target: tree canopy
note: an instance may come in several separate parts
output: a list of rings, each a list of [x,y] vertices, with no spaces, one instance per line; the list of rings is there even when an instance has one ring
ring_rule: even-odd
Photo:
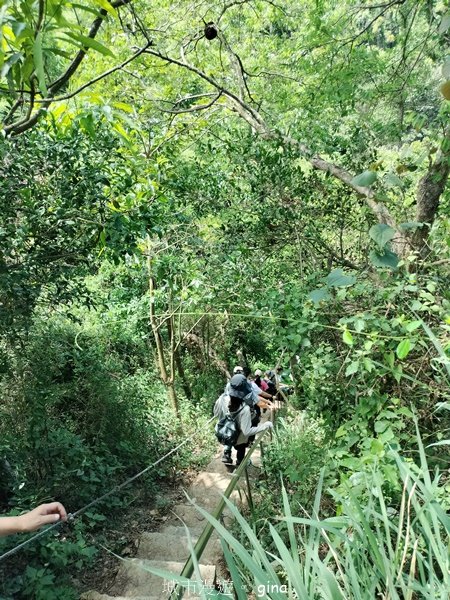
[[[0,9],[0,192],[0,500],[3,510],[19,510],[48,495],[80,506],[100,487],[121,481],[205,422],[236,361],[261,370],[281,365],[296,391],[274,444],[268,451],[267,471],[276,492],[261,491],[263,501],[280,515],[283,492],[302,505],[312,505],[320,476],[331,491],[324,504],[333,519],[353,497],[371,507],[371,490],[361,483],[376,474],[393,515],[400,512],[402,481],[392,452],[403,451],[412,470],[437,469],[434,493],[439,500],[448,493],[448,411],[450,304],[449,288],[450,56],[450,12],[448,0],[209,0],[146,3],[141,0],[4,0]],[[21,585],[23,598],[53,598],[38,565],[51,559],[45,542],[30,561],[30,572],[20,563],[0,594],[10,598]],[[71,547],[60,542],[67,560],[91,561],[87,532],[100,526],[111,507],[102,505],[77,531]],[[192,466],[209,449],[203,440],[157,474],[167,479],[172,472]],[[303,431],[298,424],[299,413],[309,420]],[[54,598],[71,598],[65,586]],[[52,574],[65,568],[55,559]],[[281,492],[280,472],[287,485]]]

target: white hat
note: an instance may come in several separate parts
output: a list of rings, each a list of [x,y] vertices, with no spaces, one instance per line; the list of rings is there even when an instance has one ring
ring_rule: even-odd
[[[262,371],[260,369],[256,369],[258,370],[255,370],[254,375],[257,376],[262,376]]]
[[[238,366],[235,366],[233,370],[233,374],[242,373],[243,373],[243,367],[236,365]]]

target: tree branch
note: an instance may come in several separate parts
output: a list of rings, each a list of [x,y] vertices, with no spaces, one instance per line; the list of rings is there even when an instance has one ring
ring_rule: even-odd
[[[88,46],[80,49],[64,73],[55,81],[48,86],[48,97],[40,102],[40,108],[33,113],[29,110],[26,118],[12,123],[3,127],[6,135],[18,135],[34,126],[38,121],[42,115],[55,99],[56,93],[70,80],[81,64],[89,49]],[[99,15],[93,22],[91,26],[87,37],[94,39],[108,14],[105,9],[100,9]],[[133,0],[113,0],[110,3],[113,8],[117,8],[129,4]]]
[[[387,224],[397,229],[396,222],[384,204],[376,199],[375,195],[371,188],[357,185],[353,181],[353,176],[343,168],[328,161],[312,152],[305,143],[270,128],[263,119],[259,112],[231,91],[225,88],[211,77],[196,67],[165,55],[154,49],[147,49],[146,53],[156,57],[164,61],[178,66],[193,72],[219,91],[227,98],[230,110],[234,110],[263,138],[269,140],[279,140],[294,148],[307,158],[315,169],[331,175],[346,185],[364,199],[366,203],[376,216],[379,222]],[[397,236],[402,243],[407,243],[402,233],[398,232]]]
[[[59,89],[64,86],[77,70],[87,53],[89,49],[85,47],[79,50],[79,51],[63,75],[62,75],[55,81],[48,86],[50,96],[53,97]],[[108,14],[105,9],[101,9],[98,17],[93,22],[87,36],[89,38],[94,39]],[[113,8],[117,8],[128,4],[133,0],[115,0],[110,3]]]
[[[176,110],[172,109],[165,109],[159,108],[163,112],[174,114],[176,115],[181,114],[200,111],[200,110],[204,110],[209,108],[218,101],[222,95],[221,90],[208,104],[195,105],[185,109],[180,109]]]
[[[74,91],[65,95],[53,98],[51,97],[40,99],[35,100],[36,103],[41,103],[52,102],[52,103],[69,99],[77,95],[82,91],[101,80],[108,76],[116,71],[120,70],[139,56],[144,53],[147,48],[151,45],[150,41],[148,44],[141,48],[130,57],[118,65],[104,72],[78,88]]]

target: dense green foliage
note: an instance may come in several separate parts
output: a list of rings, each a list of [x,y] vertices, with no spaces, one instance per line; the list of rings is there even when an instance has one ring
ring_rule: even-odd
[[[343,515],[348,528],[360,534],[354,548],[338,546],[342,528],[337,526],[325,563],[317,524],[308,523],[311,557],[305,579],[366,568],[376,547],[367,545],[372,528],[387,554],[380,558],[372,585],[395,598],[403,589],[385,567],[401,568],[381,530],[386,526],[386,507],[409,569],[413,554],[421,564],[415,591],[424,587],[423,571],[431,565],[429,521],[434,529],[436,562],[443,559],[447,522],[438,516],[448,508],[450,337],[450,222],[448,180],[450,170],[449,9],[448,0],[341,1],[158,2],[93,0],[6,0],[0,7],[0,198],[0,500],[2,512],[18,512],[57,497],[73,512],[159,457],[203,424],[237,356],[256,369],[282,364],[292,377],[296,393],[266,457],[266,478],[260,488],[261,514],[304,516],[310,510],[323,472],[322,514],[328,519]],[[5,560],[3,597],[54,599],[76,597],[68,579],[55,585],[68,564],[76,571],[92,560],[106,519],[134,493],[126,490],[87,513],[61,534],[31,546],[14,567]],[[152,497],[157,479],[202,462],[209,450],[204,436],[153,471],[139,488],[144,497]],[[397,514],[405,500],[405,466],[421,492],[413,511],[432,493],[441,504],[438,513],[418,514],[409,539]],[[332,584],[356,599],[365,582],[340,577]],[[257,530],[269,549],[283,551],[277,537],[263,527]],[[443,584],[442,565],[431,572],[438,586]],[[216,36],[205,37],[205,23],[212,23]],[[18,541],[1,540],[0,552]],[[335,542],[343,562],[334,558]]]
[[[227,502],[239,525],[241,535],[235,536],[222,524],[203,509],[199,509],[221,535],[224,551],[238,600],[244,600],[253,589],[259,597],[280,600],[288,598],[321,598],[328,600],[351,598],[363,600],[381,595],[396,599],[425,598],[447,599],[449,586],[448,555],[449,528],[448,515],[440,499],[435,498],[439,487],[438,478],[431,478],[422,443],[418,437],[419,466],[410,463],[394,450],[390,454],[402,490],[398,509],[392,507],[390,498],[383,492],[383,479],[375,466],[361,482],[367,499],[364,503],[352,492],[348,498],[335,493],[335,498],[342,505],[339,516],[323,517],[320,507],[323,478],[319,477],[316,494],[311,509],[298,517],[296,504],[291,503],[286,490],[282,488],[283,517],[277,521],[266,514],[261,527],[258,523],[252,528],[231,502]],[[179,582],[187,587],[189,581],[179,578]],[[205,597],[224,598],[217,593]],[[263,528],[271,541],[263,538]]]

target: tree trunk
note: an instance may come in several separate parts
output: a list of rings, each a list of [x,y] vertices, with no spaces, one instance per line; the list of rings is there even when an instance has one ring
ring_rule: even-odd
[[[186,377],[180,354],[178,348],[175,351],[175,362],[178,373],[181,380],[181,384],[186,397],[188,400],[192,400],[192,391],[189,383]]]
[[[164,352],[163,340],[160,333],[160,324],[158,324],[155,313],[154,299],[155,282],[151,272],[150,243],[148,239],[147,250],[147,265],[149,278],[150,316],[150,322],[156,346],[157,354],[157,362],[161,379],[167,391],[168,397],[177,418],[180,417],[178,401],[175,388],[175,374],[174,351],[174,344],[173,327],[172,334],[169,334],[171,348],[170,375],[168,372]]]
[[[412,243],[413,247],[420,251],[422,257],[425,258],[429,253],[429,249],[426,243],[428,235],[437,213],[441,196],[446,186],[450,171],[450,127],[447,127],[446,133],[439,152],[434,163],[431,164],[427,172],[422,178],[419,183],[416,198],[417,198],[416,221],[424,224],[416,230],[412,238]]]

